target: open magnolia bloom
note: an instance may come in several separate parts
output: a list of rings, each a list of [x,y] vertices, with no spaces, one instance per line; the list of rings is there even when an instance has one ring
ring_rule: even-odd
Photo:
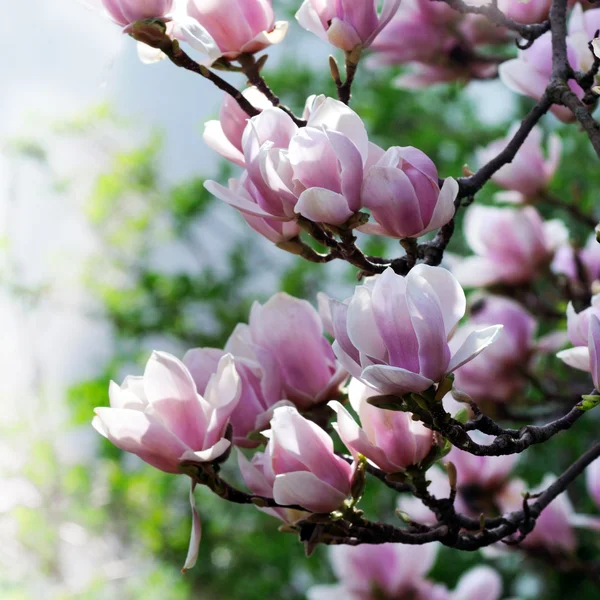
[[[406,277],[398,276],[390,267],[380,275],[369,279],[355,289],[353,297],[342,302],[330,300],[332,326],[335,339],[333,349],[343,366],[355,377],[384,394],[402,395],[411,392],[423,392],[450,373],[476,356],[495,340],[501,326],[492,326],[473,331],[459,348],[451,350],[449,341],[458,322],[465,313],[466,303],[464,292],[453,275],[445,269],[421,264],[412,269]]]
[[[498,600],[502,593],[502,580],[498,573],[488,566],[475,567],[461,576],[454,591],[450,591],[443,585],[437,584],[425,577],[432,568],[438,551],[438,544],[432,543],[419,546],[386,543],[378,545],[346,546],[332,546],[329,550],[329,557],[334,573],[340,583],[333,585],[319,585],[308,590],[308,600],[393,600],[403,598],[414,600]]]
[[[451,270],[461,284],[466,287],[487,286],[498,283],[513,285],[528,282],[537,276],[541,268],[550,263],[556,249],[568,240],[568,232],[563,222],[557,219],[544,222],[536,209],[530,206],[522,208],[499,207],[472,205],[466,212],[464,229],[466,241],[476,256],[461,259]]]
[[[411,466],[417,466],[427,457],[432,449],[434,439],[432,430],[427,428],[421,423],[412,419],[410,413],[380,409],[367,403],[368,398],[377,395],[377,391],[363,384],[358,379],[353,379],[350,384],[348,393],[351,406],[358,415],[362,427],[358,426],[348,411],[338,401],[333,401],[328,404],[337,414],[337,422],[334,426],[343,442],[356,459],[360,453],[379,468],[388,473],[400,472]]]
[[[592,305],[579,313],[576,313],[571,302],[567,308],[567,321],[569,338],[575,347],[561,351],[556,355],[565,363],[574,368],[591,373],[593,382],[596,390],[600,392],[600,294],[592,297]]]
[[[234,366],[233,357],[229,354],[222,356],[215,373],[210,377],[203,396],[197,393],[194,381],[185,365],[170,354],[155,351],[148,362],[143,377],[127,377],[121,387],[111,381],[109,392],[111,406],[96,408],[93,423],[95,429],[120,449],[135,454],[151,465],[168,473],[183,473],[182,463],[210,463],[220,458],[229,450],[231,443],[226,434],[229,419],[239,400],[241,391],[240,379]],[[196,561],[200,539],[200,520],[195,508],[193,497],[194,481],[190,495],[193,514],[193,527],[189,550],[184,569],[191,568]]]
[[[377,8],[378,0],[305,0],[296,14],[296,18],[301,26],[331,44],[348,52],[357,47],[367,48],[390,21],[400,6],[400,0],[384,0],[383,5],[379,14]]]

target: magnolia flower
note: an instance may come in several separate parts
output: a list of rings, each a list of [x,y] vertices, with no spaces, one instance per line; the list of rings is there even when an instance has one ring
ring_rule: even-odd
[[[556,252],[551,266],[552,272],[564,275],[572,282],[581,282],[578,264],[578,260],[583,268],[583,274],[586,279],[585,283],[590,284],[600,280],[600,244],[597,240],[595,235],[591,233],[584,247],[580,250],[575,250],[571,244],[565,244],[559,247]]]
[[[250,202],[213,181],[207,181],[206,188],[213,194],[243,212],[260,218],[287,221],[296,219],[298,213],[312,221],[340,225],[361,208],[360,190],[365,167],[382,151],[369,142],[365,126],[359,116],[342,102],[322,96],[313,97],[306,110],[308,121],[306,127],[298,128],[288,114],[278,108],[266,108],[258,115],[249,120],[242,139],[243,155],[249,178],[256,190],[254,202]]]
[[[256,452],[252,457],[250,462],[241,451],[238,451],[238,464],[242,478],[252,493],[265,497],[273,498],[273,490],[276,476],[272,466],[269,453],[265,452]],[[309,516],[309,513],[295,509],[277,508],[259,508],[261,511],[277,518],[288,524],[292,524]]]
[[[337,363],[330,344],[323,334],[323,325],[318,313],[309,303],[281,292],[276,294],[263,305],[255,301],[250,312],[249,325],[237,325],[225,349],[238,357],[243,357],[260,367],[262,374],[261,385],[269,406],[282,399],[286,399],[303,409],[337,396],[340,386],[348,375]]]
[[[537,210],[530,206],[520,209],[473,205],[468,210],[465,217],[465,235],[467,243],[476,255],[462,260],[453,268],[453,272],[462,285],[467,287],[486,286],[497,283],[518,284],[527,282],[534,278],[542,267],[551,261],[555,249],[568,239],[568,232],[562,221],[554,220],[543,222]]]
[[[409,413],[383,410],[368,404],[367,399],[378,394],[354,378],[349,385],[349,398],[352,407],[359,417],[362,428],[358,426],[348,411],[338,401],[333,401],[328,404],[337,414],[337,425],[336,430],[346,446],[355,458],[362,454],[379,468],[386,472],[392,473],[402,471],[408,467],[419,464],[430,452],[433,444],[433,432],[418,421],[413,421]]]
[[[537,326],[534,317],[515,301],[504,297],[488,296],[477,301],[473,308],[469,322],[458,329],[452,341],[453,344],[458,344],[474,330],[486,325],[501,324],[503,328],[494,344],[473,360],[456,370],[454,386],[467,394],[477,401],[486,401],[507,402],[528,383],[524,371],[537,348],[534,337]]]
[[[287,33],[288,23],[284,21],[275,21],[271,0],[187,0],[187,19],[181,18],[181,34],[190,45],[201,52],[208,54],[217,49],[217,57],[222,56],[228,59],[234,59],[243,53],[255,53],[271,45],[281,42]]]
[[[549,136],[548,149],[548,159],[546,160],[542,152],[542,131],[536,126],[529,134],[519,149],[511,162],[503,166],[492,176],[492,180],[500,186],[511,191],[497,194],[497,199],[504,201],[517,202],[523,202],[527,199],[532,199],[545,190],[552,178],[558,166],[561,148],[560,138],[555,134]],[[519,125],[515,124],[511,129],[505,139],[495,141],[477,153],[478,162],[483,165],[494,158],[503,150],[513,137]]]
[[[592,303],[590,307],[577,314],[571,302],[567,308],[567,323],[569,338],[575,347],[560,352],[556,355],[568,365],[574,368],[591,373],[593,382],[597,391],[600,387],[600,294],[592,297]]]
[[[301,26],[332,45],[348,52],[357,47],[367,48],[390,21],[400,6],[400,0],[384,0],[382,8],[378,15],[377,0],[305,0],[296,14],[296,18]]]
[[[588,466],[586,470],[586,481],[588,492],[595,503],[600,509],[600,459],[597,459]]]
[[[230,95],[226,94],[221,107],[218,120],[211,120],[205,123],[203,137],[206,144],[225,158],[241,166],[245,165],[242,147],[242,137],[249,118],[247,114]],[[245,89],[241,94],[259,111],[273,106],[270,102],[256,87],[252,86]]]
[[[550,31],[543,35],[528,49],[519,51],[518,58],[502,63],[499,68],[500,77],[506,86],[518,93],[538,99],[542,96],[550,80],[552,71],[552,37]],[[566,41],[568,62],[574,71],[587,72],[593,63],[593,57],[588,48],[588,44],[600,27],[600,9],[594,9],[583,12],[581,4],[577,3],[573,9],[569,21]],[[575,116],[568,108],[554,104],[550,110],[561,120],[567,122],[575,120]],[[582,89],[572,78],[567,84],[578,97],[582,98],[584,93]]]
[[[353,376],[384,394],[401,395],[410,392],[422,392],[443,379],[446,374],[453,371],[476,356],[494,341],[502,326],[494,326],[475,331],[469,335],[461,347],[452,352],[447,342],[466,309],[465,295],[454,276],[443,268],[418,265],[405,277],[396,274],[390,267],[379,276],[367,279],[364,284],[355,289],[354,296],[343,302],[330,300],[332,323],[335,338],[333,350],[340,361]]]
[[[101,0],[104,7],[112,19],[118,24],[124,27],[136,21],[141,20],[164,17],[170,13],[173,7],[174,0]]]
[[[339,581],[338,585],[320,585],[309,589],[307,595],[309,600],[332,600],[340,598],[351,600],[374,600],[378,598],[410,598],[416,600],[498,600],[502,592],[502,582],[500,576],[491,568],[484,566],[477,567],[464,574],[460,579],[454,592],[449,591],[445,586],[426,579],[426,574],[432,569],[439,545],[432,543],[414,546],[386,543],[381,545],[333,546],[329,548],[329,556],[334,573]]]
[[[453,178],[446,178],[441,190],[438,183],[438,172],[433,162],[421,151],[412,147],[394,147],[387,150],[383,156],[372,166],[366,172],[361,191],[362,205],[370,210],[376,223],[368,223],[360,229],[365,232],[400,238],[417,237],[447,224],[455,214],[454,202],[458,193],[458,183]]]
[[[112,381],[109,390],[111,408],[101,407],[95,409],[96,414],[92,423],[95,429],[120,449],[135,454],[154,467],[169,473],[182,473],[182,462],[200,464],[213,462],[221,457],[230,447],[231,443],[226,437],[226,429],[231,415],[239,400],[241,391],[240,381],[231,354],[224,355],[219,361],[215,372],[208,381],[203,396],[198,395],[193,378],[185,365],[168,353],[154,352],[148,362],[143,377],[128,377],[120,387]],[[192,483],[190,496],[193,518],[193,525],[189,551],[184,570],[192,567],[196,562],[200,540],[200,521],[194,505],[193,494],[195,483]]]
[[[275,475],[273,485],[273,496],[278,505],[299,505],[312,512],[327,513],[340,508],[344,501],[350,494],[354,471],[354,467],[335,454],[332,440],[327,433],[314,423],[302,417],[294,407],[284,406],[275,409],[271,423],[270,438],[265,451],[263,472],[268,479]]]
[[[508,41],[507,31],[492,24],[485,17],[478,15],[462,15],[445,4],[426,0],[403,0],[399,10],[389,24],[377,37],[371,47],[374,53],[368,63],[375,66],[405,64],[411,65],[411,71],[400,76],[394,82],[397,87],[413,89],[426,87],[435,83],[493,76],[496,71],[496,66],[480,59],[479,45],[501,43]]]

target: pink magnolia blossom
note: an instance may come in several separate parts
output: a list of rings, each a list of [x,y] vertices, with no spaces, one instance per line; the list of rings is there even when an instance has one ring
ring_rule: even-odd
[[[225,158],[241,166],[245,164],[242,147],[242,137],[249,118],[234,98],[226,94],[221,107],[218,120],[212,120],[205,123],[204,127],[203,138],[206,144]],[[256,109],[263,110],[272,106],[269,100],[256,87],[252,86],[245,89],[242,94]]]
[[[143,377],[127,377],[121,387],[111,381],[109,392],[111,406],[96,408],[92,424],[96,430],[120,449],[135,454],[154,467],[169,473],[182,473],[181,463],[209,463],[221,457],[230,447],[231,443],[225,436],[230,417],[239,400],[241,391],[240,380],[231,355],[227,354],[220,359],[215,372],[208,380],[203,397],[197,393],[194,381],[185,365],[169,354],[154,352],[149,360]],[[193,493],[196,483],[192,482],[190,500],[192,508],[193,524],[189,550],[183,570],[190,568],[196,563],[201,534],[200,520],[194,504]]]
[[[337,414],[337,433],[355,458],[361,453],[381,470],[390,473],[402,471],[408,467],[419,464],[431,451],[433,442],[433,433],[421,423],[413,420],[408,413],[383,410],[368,404],[367,399],[378,393],[354,378],[349,386],[349,398],[352,407],[359,417],[362,428],[358,426],[348,411],[338,401],[333,401],[328,404]]]
[[[372,46],[374,53],[369,63],[376,66],[386,65],[409,64],[413,70],[396,78],[395,83],[398,87],[413,89],[422,88],[432,84],[450,81],[491,77],[496,71],[496,66],[479,58],[478,46],[504,42],[508,39],[506,30],[496,27],[484,17],[477,15],[461,15],[443,3],[431,2],[427,0],[403,0],[398,12],[387,27],[377,37]]]
[[[501,168],[492,176],[492,180],[500,186],[509,191],[496,195],[499,200],[515,202],[523,202],[528,199],[532,199],[545,190],[550,182],[558,166],[561,148],[560,138],[554,134],[549,137],[548,146],[548,159],[545,159],[542,149],[542,132],[537,126],[530,133],[511,162]],[[499,154],[506,146],[514,135],[519,125],[514,124],[505,139],[495,141],[477,153],[478,163],[482,165],[488,162]]]
[[[174,0],[101,0],[104,7],[112,19],[118,24],[124,27],[136,21],[155,18],[163,18],[172,11]]]
[[[284,21],[275,21],[271,0],[187,0],[187,19],[181,19],[181,35],[196,49],[206,52],[207,48],[218,47],[218,54],[228,59],[234,59],[243,53],[255,53],[271,45],[281,42],[287,33],[288,23]]]
[[[372,166],[366,172],[361,191],[362,205],[370,210],[376,223],[369,223],[361,228],[363,232],[400,238],[417,237],[447,224],[455,214],[454,202],[458,193],[458,183],[453,178],[446,178],[441,190],[438,183],[438,172],[433,162],[421,151],[412,147],[392,147]]]
[[[534,337],[537,325],[532,315],[514,301],[503,297],[488,296],[480,299],[474,307],[469,322],[458,329],[451,343],[458,343],[475,329],[486,325],[501,324],[503,328],[495,342],[483,353],[458,369],[455,374],[455,387],[471,396],[476,401],[508,402],[526,386],[527,380],[523,372],[537,348]]]
[[[526,50],[520,50],[517,58],[502,63],[499,68],[500,77],[506,86],[518,93],[534,98],[539,99],[542,95],[551,78],[552,64],[552,45],[551,32],[547,32],[536,40],[535,44]],[[594,9],[583,11],[581,4],[577,3],[572,12],[568,23],[567,50],[568,62],[574,71],[587,72],[593,63],[593,57],[588,48],[589,41],[593,39],[596,31],[600,28],[600,9]],[[575,120],[573,113],[565,107],[555,105],[550,109],[560,120],[567,122]],[[584,91],[573,79],[567,83],[571,89],[579,98],[583,97]]]
[[[525,548],[542,548],[552,553],[569,554],[575,551],[577,542],[573,527],[577,520],[573,507],[566,493],[562,492],[540,513],[534,528],[519,545]],[[514,511],[521,510],[523,505],[523,493],[529,490],[523,481],[516,479],[510,482],[497,497],[500,510],[504,513]],[[532,495],[544,490],[556,480],[555,476],[548,474],[543,479],[538,488],[531,491]]]
[[[348,375],[337,363],[330,344],[323,334],[323,325],[318,313],[309,303],[281,292],[276,294],[263,305],[255,301],[250,314],[249,325],[241,324],[237,326],[225,349],[238,357],[244,357],[261,368],[263,374],[261,385],[269,406],[280,400],[287,399],[303,410],[317,403],[326,401],[337,396],[340,386]]]
[[[464,230],[467,243],[476,255],[462,260],[453,268],[453,272],[462,285],[468,287],[487,286],[498,283],[503,283],[512,285],[524,283],[533,279],[544,266],[550,263],[556,248],[568,240],[568,233],[562,221],[554,220],[543,222],[537,210],[530,206],[518,209],[507,207],[500,208],[487,206],[473,205],[467,210]]]
[[[593,233],[588,239],[585,246],[580,250],[575,250],[571,244],[565,244],[558,248],[551,266],[553,272],[564,275],[573,282],[580,282],[580,277],[578,271],[577,256],[583,267],[585,276],[588,284],[595,282],[600,280],[600,244]]]
[[[242,478],[252,493],[269,498],[273,498],[273,489],[276,478],[270,459],[270,448],[268,452],[256,452],[250,461],[246,458],[242,452],[238,450],[238,464]],[[279,519],[287,523],[292,524],[309,516],[309,513],[295,509],[277,508],[258,508],[263,512]]]
[[[574,368],[591,373],[592,379],[596,390],[600,389],[600,294],[592,297],[592,306],[579,313],[575,313],[573,306],[570,302],[567,309],[567,321],[569,337],[574,347],[560,352],[556,355],[568,365]]]
[[[400,395],[410,392],[422,392],[477,355],[494,341],[502,326],[492,326],[473,332],[457,350],[452,352],[447,342],[465,311],[466,303],[464,292],[452,274],[443,268],[418,265],[405,277],[395,274],[391,268],[386,269],[382,275],[368,279],[355,289],[353,297],[341,302],[331,300],[330,306],[335,340],[333,347],[337,357],[352,375],[382,393]]]
[[[384,0],[381,12],[377,10],[377,0],[305,0],[296,14],[296,18],[301,26],[331,44],[348,52],[359,46],[363,48],[369,47],[375,38],[391,20],[400,5],[400,0]]]
[[[218,198],[237,208],[245,221],[251,228],[275,244],[282,243],[300,235],[301,229],[295,221],[272,218],[260,208],[265,202],[258,187],[253,183],[247,172],[244,172],[240,179],[230,178],[227,188],[212,181],[207,181],[205,187]],[[255,213],[261,213],[266,216],[259,216]]]
[[[340,508],[344,501],[350,494],[354,471],[354,467],[335,454],[332,440],[327,433],[314,423],[302,417],[294,407],[282,406],[275,409],[271,422],[270,439],[265,452],[264,462],[269,464],[263,471],[275,475],[273,486],[273,497],[279,505],[299,505],[312,512],[327,513]]]
[[[415,546],[387,543],[381,545],[333,546],[329,549],[330,560],[335,575],[340,582],[336,585],[322,585],[311,588],[307,594],[309,600],[333,600],[341,598],[349,600],[365,600],[407,598],[414,600],[498,600],[502,592],[502,582],[499,574],[489,567],[480,566],[470,570],[461,577],[454,592],[426,578],[436,559],[438,545],[433,543]]]
[[[286,221],[293,220],[300,214],[312,221],[340,225],[361,208],[360,191],[364,170],[382,151],[368,141],[366,129],[361,119],[354,111],[338,100],[317,95],[307,108],[308,122],[306,127],[298,128],[290,117],[279,108],[268,108],[248,122],[242,140],[244,160],[250,180],[256,189],[255,202],[250,202],[213,181],[207,181],[206,186],[209,191],[242,212],[261,218]]]

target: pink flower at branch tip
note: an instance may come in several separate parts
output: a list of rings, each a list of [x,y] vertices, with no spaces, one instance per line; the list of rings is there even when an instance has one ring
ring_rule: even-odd
[[[367,403],[368,398],[377,395],[376,391],[353,378],[349,387],[349,399],[352,407],[359,417],[361,426],[357,425],[350,413],[337,401],[333,401],[328,404],[337,414],[337,423],[336,430],[343,442],[356,459],[360,453],[383,471],[390,473],[400,472],[411,466],[419,465],[430,453],[433,443],[433,432],[421,423],[412,419],[410,413],[382,410]]]
[[[567,323],[569,338],[575,347],[558,352],[557,357],[571,367],[591,373],[595,389],[600,392],[600,294],[592,298],[591,306],[577,314],[571,302],[567,308]]]
[[[357,47],[367,48],[390,21],[400,6],[400,0],[383,0],[383,5],[379,14],[377,8],[378,0],[305,0],[296,14],[296,19],[301,26],[327,42],[347,52],[351,51]]]
[[[192,376],[183,363],[167,353],[154,352],[148,362],[143,377],[127,377],[121,387],[111,381],[109,392],[111,407],[97,407],[92,424],[97,431],[122,450],[135,454],[151,465],[168,473],[182,473],[182,462],[200,464],[212,462],[220,458],[229,450],[231,443],[225,436],[230,417],[240,398],[241,389],[240,378],[235,368],[232,355],[226,354],[220,359],[214,374],[209,379],[203,397],[198,394]],[[193,525],[189,551],[183,570],[190,568],[196,563],[201,533],[200,519],[194,505],[193,492],[195,485],[193,481],[189,499],[192,507]]]
[[[437,584],[426,578],[435,561],[439,545],[432,543],[416,546],[386,543],[381,545],[339,546],[332,546],[329,550],[330,561],[335,575],[338,580],[338,585],[321,585],[310,588],[307,594],[308,600],[333,600],[343,598],[349,600],[365,600],[407,598],[414,600],[498,600],[502,592],[502,580],[496,571],[486,566],[475,567],[461,576],[454,591],[450,591],[443,584]]]
[[[466,240],[475,255],[462,260],[452,269],[459,282],[466,287],[488,286],[499,282],[511,285],[525,283],[534,279],[541,269],[549,264],[557,247],[565,243],[568,238],[568,232],[563,222],[557,219],[543,222],[537,210],[530,206],[523,208],[481,206],[473,205],[467,210],[464,228]]]
[[[452,178],[446,178],[440,190],[438,182],[438,171],[433,162],[424,152],[412,147],[391,147],[366,171],[361,191],[361,205],[370,210],[375,223],[368,223],[360,228],[362,232],[400,238],[416,238],[445,225],[453,218],[455,211],[454,202],[458,193],[458,183]]]
[[[208,48],[218,48],[218,54],[228,59],[234,59],[245,53],[251,54],[282,41],[287,33],[288,25],[287,21],[275,21],[271,0],[187,0],[187,15],[181,19],[181,35],[191,46],[206,54]]]
[[[529,134],[510,163],[503,166],[492,176],[492,180],[501,187],[508,191],[495,195],[498,200],[520,203],[534,198],[546,189],[558,167],[561,149],[560,138],[555,134],[550,136],[548,142],[548,160],[544,156],[542,149],[542,130],[536,126]],[[485,148],[481,149],[477,154],[478,163],[482,165],[487,163],[505,149],[520,125],[516,124],[511,127],[505,139],[494,141]]]
[[[494,341],[500,329],[500,325],[485,328],[472,332],[458,349],[451,351],[449,341],[459,320],[464,315],[466,304],[464,292],[453,275],[445,269],[421,264],[412,269],[406,277],[398,276],[390,267],[380,275],[366,280],[356,288],[353,297],[341,302],[330,300],[332,325],[335,336],[334,351],[342,364],[353,376],[384,394],[402,395],[411,392],[423,392],[481,352]]]
[[[339,509],[350,494],[355,467],[336,455],[334,451],[333,441],[326,432],[313,422],[301,416],[294,407],[282,406],[275,409],[268,434],[270,438],[265,451],[263,472],[269,481],[274,473],[273,496],[278,505],[299,505],[312,512],[327,513]]]
[[[249,178],[257,191],[255,203],[246,202],[216,182],[208,181],[205,185],[209,191],[242,212],[261,218],[288,221],[296,219],[299,214],[312,221],[340,225],[361,208],[360,192],[364,171],[383,151],[369,142],[365,126],[359,116],[342,102],[322,95],[310,98],[306,111],[308,123],[306,127],[298,128],[288,114],[278,108],[268,108],[249,120],[242,138],[243,155]]]
[[[139,20],[167,17],[173,8],[174,0],[101,0],[104,7],[112,19],[118,24],[125,27]]]

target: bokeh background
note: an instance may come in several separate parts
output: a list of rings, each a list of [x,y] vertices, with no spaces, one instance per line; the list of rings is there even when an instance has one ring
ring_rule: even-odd
[[[278,598],[301,599],[310,585],[332,580],[324,548],[308,560],[295,537],[277,532],[278,523],[251,508],[228,505],[201,489],[196,494],[205,529],[198,566],[184,576],[179,573],[187,547],[190,524],[186,482],[152,469],[131,456],[123,456],[90,428],[93,407],[106,404],[108,380],[140,372],[152,348],[180,354],[194,346],[221,346],[237,322],[246,320],[251,303],[281,290],[313,300],[319,289],[344,298],[355,283],[353,271],[340,265],[314,266],[277,250],[248,229],[238,214],[209,197],[202,185],[204,177],[225,180],[230,171],[202,141],[202,123],[217,114],[222,94],[204,81],[167,63],[145,66],[138,61],[134,43],[98,13],[75,0],[26,0],[7,4],[0,25],[0,71],[4,76],[0,101],[0,315],[0,597],[7,600],[88,598],[249,599]],[[454,84],[415,93],[394,89],[393,70],[379,72],[363,68],[359,73],[353,106],[367,122],[372,138],[382,145],[417,145],[436,160],[442,175],[458,175],[477,147],[503,134],[511,120],[526,108],[498,83]],[[272,50],[266,74],[271,86],[298,111],[310,93],[333,93],[327,67],[328,47],[292,23],[287,43]],[[576,581],[533,562],[524,570],[520,554],[499,557],[508,593],[523,598],[559,598]],[[582,449],[581,441],[571,433],[568,442],[531,451],[520,472],[535,484],[549,467],[556,472]],[[484,559],[479,555],[442,551],[432,576],[452,586],[466,568]],[[395,499],[382,489],[368,492],[364,506],[372,516],[393,518]],[[575,161],[558,180],[558,190],[575,176],[591,189],[599,175],[583,161]],[[579,155],[587,151],[575,137],[566,140],[566,154]],[[367,252],[395,251],[388,242],[370,239]],[[291,14],[298,3],[274,1],[280,15]],[[592,592],[577,580],[582,597]],[[576,492],[586,507],[583,489]]]

